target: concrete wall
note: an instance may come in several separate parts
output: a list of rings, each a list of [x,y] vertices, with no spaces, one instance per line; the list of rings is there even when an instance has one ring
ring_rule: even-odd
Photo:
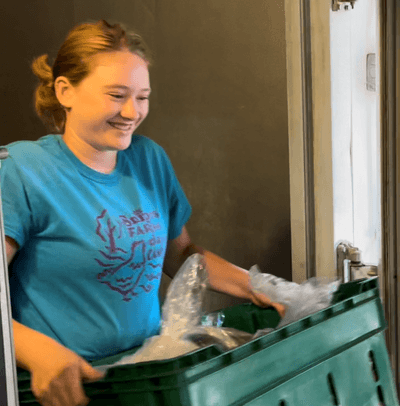
[[[291,280],[288,131],[284,1],[244,0],[166,0],[159,2],[154,0],[38,1],[24,0],[16,5],[10,1],[2,5],[1,48],[4,62],[0,65],[1,119],[0,145],[23,139],[36,139],[48,132],[33,112],[33,92],[36,81],[29,68],[33,58],[48,52],[52,62],[69,29],[78,23],[103,18],[111,22],[121,22],[141,33],[154,51],[156,62],[151,71],[152,93],[150,114],[137,132],[146,135],[162,145],[170,156],[178,177],[193,207],[193,214],[187,225],[192,240],[230,261],[247,269],[257,263],[263,271]],[[220,294],[210,293],[207,298],[209,309],[222,307],[237,302]]]

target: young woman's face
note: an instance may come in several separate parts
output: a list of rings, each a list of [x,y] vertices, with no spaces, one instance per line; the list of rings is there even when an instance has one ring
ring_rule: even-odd
[[[71,109],[67,113],[66,127],[65,132],[81,143],[87,144],[99,151],[115,151],[127,149],[131,142],[132,134],[148,114],[149,104],[150,85],[148,68],[146,62],[138,56],[128,51],[119,51],[110,53],[100,54],[95,57],[92,71],[78,86],[73,88],[70,105]]]

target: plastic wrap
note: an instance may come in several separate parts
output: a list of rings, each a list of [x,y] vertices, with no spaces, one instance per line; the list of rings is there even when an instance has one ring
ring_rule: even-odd
[[[205,266],[204,257],[199,254],[194,254],[188,258],[179,270],[170,284],[164,304],[162,308],[162,319],[160,335],[154,336],[144,341],[143,345],[135,354],[123,358],[118,362],[108,367],[157,360],[174,358],[199,349],[202,345],[201,338],[196,341],[200,344],[184,338],[187,333],[195,331],[195,328],[200,326],[201,320],[203,315],[202,306],[207,285],[207,274]]]
[[[208,326],[199,326],[189,331],[184,335],[184,339],[194,343],[201,347],[213,345],[217,346],[222,351],[227,351],[233,349],[250,341],[253,339],[253,335],[248,333],[231,328]]]
[[[333,293],[337,290],[341,283],[341,280],[324,278],[325,277],[315,278],[311,278],[301,284],[290,282],[270,274],[261,273],[257,265],[254,265],[249,271],[250,279],[253,290],[267,295],[272,301],[283,304],[286,308],[286,312],[276,329],[278,329],[326,308],[330,306],[333,297]],[[254,338],[267,334],[274,329],[268,328],[269,329],[260,330],[255,334]]]
[[[162,318],[160,335],[154,336],[146,340],[138,351],[134,354],[123,358],[115,364],[99,368],[104,370],[114,366],[174,358],[210,345],[215,345],[222,351],[231,350],[273,330],[269,329],[260,330],[254,335],[230,328],[221,327],[224,317],[222,312],[204,316],[203,307],[204,297],[208,284],[206,267],[204,257],[199,254],[194,254],[187,259],[171,282],[162,310]],[[286,312],[277,329],[325,308],[329,306],[333,295],[340,284],[339,280],[331,281],[321,278],[313,278],[300,285],[269,274],[260,273],[257,264],[249,270],[251,287],[254,291],[262,293],[269,297],[272,301],[285,305]]]
[[[180,337],[187,331],[199,325],[203,315],[202,306],[204,301],[204,297],[208,284],[206,267],[204,257],[199,254],[194,254],[187,259],[173,279],[169,287],[167,294],[166,299],[162,308],[162,323],[161,334],[173,337]]]

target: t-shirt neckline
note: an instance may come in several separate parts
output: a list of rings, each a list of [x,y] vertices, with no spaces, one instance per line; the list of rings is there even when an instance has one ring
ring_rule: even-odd
[[[97,182],[106,183],[117,183],[122,167],[122,157],[119,151],[118,153],[117,158],[117,164],[113,172],[109,174],[105,174],[97,171],[89,167],[79,160],[66,144],[59,133],[55,136],[61,149],[67,156],[82,175],[88,178]]]

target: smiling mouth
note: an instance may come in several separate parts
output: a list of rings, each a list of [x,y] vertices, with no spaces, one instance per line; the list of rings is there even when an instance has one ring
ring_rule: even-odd
[[[108,124],[112,127],[122,131],[128,131],[133,129],[133,124],[126,124],[116,123],[108,122]]]

